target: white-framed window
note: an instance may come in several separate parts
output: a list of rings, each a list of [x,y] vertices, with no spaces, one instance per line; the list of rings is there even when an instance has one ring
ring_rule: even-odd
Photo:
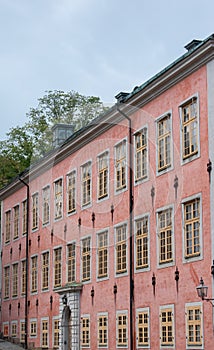
[[[42,276],[42,291],[48,290],[49,286],[49,282],[50,266],[50,262],[49,251],[45,251],[47,252],[43,252],[41,257],[42,261],[41,260],[42,268],[42,272],[41,270]]]
[[[26,331],[25,320],[20,320],[20,342],[23,343],[25,342],[25,337]]]
[[[90,346],[90,315],[86,314],[81,316],[81,347],[84,348],[89,348]]]
[[[128,348],[128,311],[126,310],[121,310],[116,312],[116,344],[117,348]]]
[[[149,308],[140,308],[136,310],[136,326],[137,348],[150,348],[150,312]]]
[[[62,282],[62,248],[60,247],[54,249],[54,286],[55,288],[61,286]]]
[[[200,156],[199,125],[199,101],[198,94],[192,96],[180,104],[179,109],[180,113],[181,125],[181,151],[182,163],[185,163],[199,156]]]
[[[3,322],[3,336],[6,338],[8,338],[10,334],[9,333],[9,322]]]
[[[98,170],[98,194],[98,200],[104,199],[104,198],[108,197],[109,193],[109,155],[108,151],[106,151],[98,156],[97,160]]]
[[[76,243],[74,242],[67,244],[67,282],[70,283],[75,282],[76,278]]]
[[[50,186],[46,186],[42,191],[42,202],[43,200],[42,209],[42,215],[43,225],[48,225],[50,221]]]
[[[135,226],[134,224],[135,230],[135,272],[149,269],[150,252],[149,245],[149,216],[150,215],[146,214],[135,219]]]
[[[61,178],[54,182],[54,219],[57,220],[62,218],[63,214],[63,179]]]
[[[38,289],[38,256],[36,255],[31,257],[31,293],[36,293]]]
[[[101,348],[107,348],[108,346],[108,313],[99,313],[97,319],[97,327],[98,335],[97,333],[98,343],[98,347]]]
[[[174,320],[174,306],[173,304],[171,305],[165,305],[160,307],[159,315],[160,321],[160,344],[161,348],[170,348],[170,349],[175,347],[175,339]]]
[[[5,244],[9,243],[11,238],[11,210],[8,210],[5,214]]]
[[[21,263],[21,294],[22,296],[25,295],[26,291],[26,260],[22,260]]]
[[[186,348],[189,349],[204,349],[204,344],[203,323],[203,319],[202,304],[200,303],[187,303],[185,306],[185,310],[186,330]]]
[[[182,208],[183,230],[183,252],[184,262],[199,260],[203,258],[202,232],[203,232],[202,227],[202,203],[201,194],[196,195],[186,198],[182,200]]]
[[[24,200],[22,203],[22,235],[25,235],[27,231],[27,214],[28,216],[27,211],[27,200]]]
[[[18,263],[14,263],[12,266],[12,297],[17,297],[18,295],[18,273],[19,275],[18,267]]]
[[[16,321],[12,321],[11,324],[11,336],[12,338],[16,338],[18,333],[18,322]]]
[[[115,227],[115,268],[116,276],[122,274],[127,273],[128,259],[127,248],[128,250],[127,237],[127,225],[128,224],[124,223]]]
[[[166,171],[171,169],[172,167],[172,157],[173,153],[172,146],[173,145],[172,140],[172,122],[171,111],[162,115],[156,119],[156,138],[157,138],[156,142],[157,170],[157,175],[161,174]]]
[[[48,350],[49,344],[49,322],[48,318],[43,318],[45,319],[41,319],[41,347],[46,349],[47,348]]]
[[[14,215],[13,220],[13,238],[14,240],[18,238],[19,236],[19,205],[16,205],[13,209],[13,217]]]
[[[157,211],[157,226],[156,224],[157,230],[157,243],[158,255],[157,253],[158,261],[158,266],[161,267],[170,266],[175,263],[174,262],[174,213],[173,206],[169,206],[167,207],[159,208]]]
[[[115,146],[115,186],[116,192],[120,192],[122,190],[126,189],[127,185],[127,144],[126,140],[123,140]]]
[[[36,193],[32,195],[32,230],[34,230],[38,229],[39,219],[39,197],[38,193]]]
[[[89,236],[84,238],[83,238],[81,242],[81,248],[82,266],[81,273],[82,277],[82,281],[85,282],[90,281],[91,277],[91,237]]]
[[[77,187],[76,180],[76,170],[73,170],[72,172],[67,175],[67,213],[70,214],[75,212],[76,210],[76,185]]]
[[[59,338],[60,330],[59,321],[58,317],[53,317],[53,348],[55,349],[59,349]]]
[[[135,182],[136,184],[145,180],[148,178],[148,128],[145,126],[140,130],[136,132],[134,136],[135,154]]]
[[[108,277],[108,269],[109,261],[108,263],[109,255],[109,247],[108,236],[108,232],[106,229],[105,231],[99,232],[97,234],[97,276],[98,280],[104,279]]]
[[[91,161],[90,161],[85,164],[81,166],[81,180],[82,198],[82,206],[84,207],[90,205],[92,200],[92,166]]]
[[[6,298],[4,299],[9,298],[10,294],[10,266],[5,266],[4,269],[4,298]]]
[[[37,320],[36,318],[32,318],[31,320],[30,318],[30,338],[36,338],[37,336]]]

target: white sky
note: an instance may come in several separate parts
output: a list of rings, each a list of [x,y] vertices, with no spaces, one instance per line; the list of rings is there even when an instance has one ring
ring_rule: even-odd
[[[0,101],[1,105],[0,114],[0,140],[5,139],[10,127],[24,124],[27,120],[26,114],[31,107],[36,107],[38,98],[42,97],[47,90],[61,90],[68,91],[73,90],[85,95],[99,96],[105,104],[116,102],[114,96],[121,91],[130,92],[136,85],[140,85],[185,52],[184,46],[193,39],[204,39],[214,32],[214,0],[178,0],[58,0],[0,0]]]

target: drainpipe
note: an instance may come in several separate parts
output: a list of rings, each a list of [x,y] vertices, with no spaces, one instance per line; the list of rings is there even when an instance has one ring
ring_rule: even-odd
[[[130,294],[129,298],[130,298],[129,302],[130,310],[130,350],[134,350],[133,327],[133,313],[134,291],[133,269],[133,237],[133,204],[134,200],[133,191],[133,167],[132,146],[132,127],[131,120],[119,107],[117,102],[117,111],[128,120],[129,128],[129,226],[130,230],[129,247],[129,256],[130,264],[129,269],[130,283],[129,288],[130,286]]]
[[[27,349],[28,349],[28,278],[29,270],[28,272],[29,260],[28,242],[29,234],[29,184],[27,184],[24,180],[19,177],[20,182],[21,182],[26,186],[27,190],[27,205],[26,209],[27,213],[26,224],[26,275],[25,290],[26,288],[25,295],[25,343],[24,348]]]

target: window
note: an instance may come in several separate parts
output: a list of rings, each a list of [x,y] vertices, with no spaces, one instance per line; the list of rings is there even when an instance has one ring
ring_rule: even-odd
[[[43,225],[47,225],[49,223],[50,219],[50,187],[48,186],[43,189]]]
[[[14,207],[14,217],[13,232],[13,239],[17,239],[19,235],[19,205],[18,205]]]
[[[4,323],[3,324],[3,336],[5,337],[9,337],[9,324],[10,323],[6,322]]]
[[[82,322],[80,323],[82,324],[81,331],[81,343],[82,347],[89,347],[90,345],[90,320],[89,316],[83,316],[81,319]]]
[[[27,232],[27,200],[26,200],[22,202],[22,233],[24,236]]]
[[[116,191],[122,190],[122,189],[126,188],[126,142],[125,140],[119,144],[115,147],[115,153],[116,157],[115,158],[116,176]]]
[[[161,345],[164,346],[174,346],[174,307],[172,306],[167,307],[166,305],[166,307],[162,307],[160,311],[160,335]]]
[[[55,220],[62,218],[63,208],[63,192],[62,183],[62,179],[58,179],[60,180],[55,181],[54,186],[54,202],[55,206],[54,215]]]
[[[53,347],[58,349],[59,347],[59,320],[55,319],[53,320],[54,336]]]
[[[147,178],[148,174],[148,160],[147,162],[148,155],[148,146],[147,133],[147,129],[146,127],[142,129],[142,131],[136,133],[135,136],[135,182],[137,182]]]
[[[34,230],[38,228],[38,193],[37,193],[32,196],[33,205],[32,214],[32,229]]]
[[[173,236],[172,215],[172,210],[170,207],[169,209],[163,210],[158,212],[158,232],[159,252],[159,264],[168,263],[172,261],[173,259]]]
[[[62,261],[61,252],[61,248],[58,248],[54,250],[54,287],[58,287],[61,286],[62,272]]]
[[[108,318],[107,314],[103,315],[99,315],[98,318],[98,347],[107,347],[108,343]]]
[[[121,346],[127,347],[128,345],[128,321],[127,312],[122,312],[122,311],[117,313],[117,347],[123,347]]]
[[[9,243],[10,242],[11,234],[11,212],[10,210],[6,212],[5,215],[5,243]]]
[[[42,254],[42,290],[47,290],[49,286],[49,252],[46,252]]]
[[[11,327],[11,335],[13,338],[17,337],[17,322],[12,322]]]
[[[68,214],[74,212],[76,209],[76,173],[74,170],[72,173],[67,176],[67,208]]]
[[[30,336],[32,337],[36,337],[37,335],[37,321],[35,320],[31,320],[30,323]]]
[[[97,253],[98,265],[97,263],[98,273],[98,278],[104,278],[108,276],[108,233],[107,231],[105,232],[99,233],[97,237],[98,244]]]
[[[147,308],[145,309],[141,309],[137,310],[137,324],[136,322],[137,330],[137,346],[140,347],[149,347],[149,309]]]
[[[157,121],[157,154],[158,172],[162,171],[171,166],[171,121],[170,114],[168,114],[163,117]]]
[[[108,194],[108,154],[106,151],[105,153],[99,156],[98,159],[98,199],[101,199],[107,196]]]
[[[199,141],[198,139],[199,135],[198,124],[198,101],[196,97],[191,98],[191,99],[181,106],[180,111],[181,109],[182,123],[182,154],[183,160],[197,154],[198,152]]]
[[[18,293],[18,263],[14,264],[13,263],[12,272],[12,295],[13,297],[17,297]]]
[[[26,291],[26,262],[25,260],[21,262],[21,294],[24,295],[25,295]]]
[[[188,304],[186,308],[186,332],[187,332],[186,336],[187,342],[187,346],[201,346],[203,345],[202,340],[203,340],[202,325],[202,316],[201,305],[192,305]]]
[[[90,204],[91,202],[91,189],[92,183],[91,185],[92,180],[91,167],[91,162],[88,162],[88,163],[82,166],[82,205],[85,206]]]
[[[41,343],[42,347],[43,348],[48,348],[48,320],[42,320],[42,345]]]
[[[200,232],[200,201],[199,197],[184,203],[184,230],[185,252],[185,258],[197,257],[200,256],[201,251]]]
[[[127,249],[126,238],[127,240],[126,234],[126,230],[127,228],[125,224],[124,225],[118,226],[116,229],[116,274],[120,274],[126,272],[127,270]]]
[[[32,293],[37,292],[37,281],[38,267],[37,260],[38,260],[37,256],[33,256],[31,259],[31,291]]]
[[[20,324],[20,342],[23,343],[25,342],[25,334],[26,332],[25,321],[21,321]]]
[[[4,298],[9,298],[10,290],[10,268],[11,267],[7,266],[4,269]]]
[[[91,241],[90,237],[88,237],[82,240],[82,281],[86,281],[90,280],[91,276],[91,246],[90,248]]]
[[[74,243],[67,245],[67,262],[68,266],[67,275],[67,282],[70,283],[74,282],[76,278],[76,247],[75,243]]]
[[[149,263],[149,258],[148,253],[149,255],[148,242],[148,216],[147,216],[135,221],[136,238],[135,243],[136,241],[136,269],[140,269],[148,267]]]

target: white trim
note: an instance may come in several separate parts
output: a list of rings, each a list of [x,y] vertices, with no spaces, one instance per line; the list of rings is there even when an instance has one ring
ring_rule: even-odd
[[[81,209],[83,210],[88,208],[92,206],[92,193],[93,189],[92,182],[93,177],[92,170],[92,159],[89,159],[80,166],[81,172],[81,180],[80,184],[81,200]],[[83,168],[89,164],[91,173],[90,176],[90,198],[89,203],[83,204]]]
[[[50,225],[50,212],[51,196],[51,187],[49,184],[43,187],[42,188],[42,206],[41,204],[42,212],[42,227],[46,227],[46,226]],[[49,221],[46,223],[44,223],[44,191],[47,190],[49,189],[49,215],[48,213],[49,217]]]
[[[64,212],[63,214],[64,206],[63,208],[64,196],[64,180],[62,175],[61,177],[59,177],[53,181],[53,187],[54,185],[53,194],[54,195],[53,202],[53,206],[54,206],[53,210],[53,214],[54,222],[57,222],[63,219],[63,216]],[[62,202],[61,200],[62,206],[61,210],[62,214],[60,217],[56,217],[56,183],[61,180],[62,180]]]
[[[128,324],[129,326],[128,314],[128,310],[117,310],[116,313],[116,348],[128,348],[129,344],[129,338],[128,340],[129,335]],[[124,345],[119,345],[118,342],[118,316],[120,315],[126,315],[126,321],[127,319],[126,327],[127,341],[127,345],[123,346]]]
[[[76,255],[77,251],[76,246],[77,248],[76,240],[72,240],[72,241],[67,242],[66,247],[66,281],[68,284],[68,246],[73,245],[75,245],[75,281],[76,279],[76,265],[77,261],[76,257],[77,259]]]
[[[203,313],[203,304],[200,302],[194,302],[192,303],[186,303],[185,306],[185,320],[186,340],[186,349],[204,349],[204,330]],[[188,345],[188,336],[187,338],[188,333],[187,324],[188,324],[187,319],[187,308],[190,307],[197,307],[197,305],[200,309],[201,315],[201,326],[202,340],[202,344],[200,345]]]
[[[109,279],[109,228],[105,228],[96,233],[96,280],[97,282],[101,282],[101,281]],[[98,278],[98,270],[99,266],[98,261],[99,261],[98,256],[98,236],[105,233],[107,233],[107,276]]]
[[[42,348],[46,348],[42,346],[42,334],[43,336],[42,323],[43,321],[47,321],[48,328],[47,333],[47,339],[48,345],[47,343],[47,348],[49,348],[49,336],[50,336],[49,332],[50,328],[49,321],[49,317],[42,317],[40,320],[40,343]]]
[[[90,234],[81,238],[80,243],[80,260],[81,258],[80,267],[80,279],[81,283],[86,284],[87,284],[91,283],[92,277],[92,235]],[[85,240],[89,238],[90,240],[90,278],[88,280],[84,281],[82,276],[83,262],[83,254],[82,256],[83,242]]]
[[[167,305],[160,305],[159,308],[159,324],[160,342],[160,349],[175,349],[176,342],[175,335],[175,311],[174,304],[169,304]],[[162,326],[161,319],[161,312],[166,309],[171,309],[172,311],[172,322],[173,340],[173,345],[162,345],[161,343],[162,335],[161,324]]]
[[[91,339],[91,325],[90,314],[81,314],[80,319],[80,345],[81,345],[80,347],[81,349],[86,348],[86,349],[90,348],[91,341],[90,337]],[[89,319],[89,345],[82,345],[82,319],[85,319],[83,318]]]
[[[137,308],[136,311],[136,343],[137,349],[150,349],[150,332],[151,334],[150,329],[150,308],[148,307],[144,307],[146,308]],[[138,315],[141,313],[147,313],[148,315],[148,345],[139,345],[138,342]]]
[[[109,321],[108,312],[101,312],[97,313],[97,347],[100,349],[104,348],[104,349],[108,348],[109,340]],[[107,344],[105,345],[99,345],[99,327],[98,323],[99,317],[103,317],[101,316],[107,317]]]
[[[115,225],[114,226],[114,266],[115,276],[116,278],[120,278],[128,275],[129,260],[128,251],[129,242],[128,235],[128,225],[127,221],[123,221],[125,222],[121,222]],[[117,273],[117,252],[116,248],[117,242],[117,228],[124,226],[126,227],[126,271],[119,273]]]
[[[114,146],[114,195],[118,195],[127,190],[128,186],[127,181],[128,183],[128,168],[127,166],[129,162],[128,161],[128,151],[127,146],[128,142],[127,137],[124,137],[124,138],[117,142]],[[125,157],[126,155],[125,164],[125,178],[126,184],[125,182],[125,187],[120,189],[117,189],[117,179],[116,162],[117,158],[116,157],[116,148],[121,145],[123,145],[121,144],[125,143]]]
[[[150,214],[149,212],[142,215],[134,217],[134,271],[135,273],[144,272],[150,271]],[[137,270],[136,265],[136,252],[137,254],[136,247],[136,222],[141,220],[147,217],[148,219],[148,254],[148,267],[138,268]]]
[[[149,131],[148,124],[145,124],[140,128],[136,130],[133,134],[134,138],[134,167],[133,171],[134,175],[134,186],[136,186],[145,182],[149,180],[149,135]],[[142,133],[145,128],[146,131],[147,143],[146,147],[147,151],[147,158],[146,162],[147,170],[147,174],[145,177],[138,180],[136,180],[136,144],[135,139],[137,135],[137,134]]]
[[[41,273],[40,279],[41,287],[41,293],[49,292],[50,290],[50,266],[51,266],[50,262],[51,258],[51,254],[49,249],[46,250],[42,251],[41,251],[40,255]],[[43,255],[46,253],[50,254],[49,255],[49,265],[48,282],[48,287],[47,289],[43,289],[42,287],[43,271]]]
[[[77,168],[74,168],[74,169],[70,171],[70,172],[66,174],[66,214],[68,217],[72,215],[76,214],[77,210],[76,206],[77,204]],[[69,212],[68,209],[68,201],[69,203],[68,196],[68,180],[69,176],[73,175],[71,174],[74,174],[75,182],[75,209],[73,211]]]
[[[96,168],[97,176],[97,203],[99,203],[107,199],[109,199],[110,195],[110,151],[111,150],[107,149],[97,155],[96,158],[97,170]],[[99,198],[99,158],[100,158],[105,155],[107,155],[107,165],[108,169],[107,176],[107,195],[101,198]]]

